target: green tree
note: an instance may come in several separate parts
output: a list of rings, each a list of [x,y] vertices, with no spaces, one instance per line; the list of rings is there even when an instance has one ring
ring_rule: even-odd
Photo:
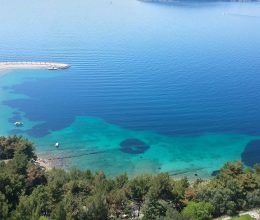
[[[17,174],[23,176],[24,178],[26,177],[28,161],[29,161],[28,156],[24,154],[17,152],[15,152],[13,159],[8,162],[7,166],[8,170],[12,172],[13,174]]]
[[[224,177],[222,176],[227,176],[236,177],[241,174],[243,174],[243,165],[241,161],[237,161],[235,162],[230,162],[225,164],[224,166],[220,171],[220,175],[218,176]]]
[[[10,210],[13,210],[18,203],[19,201],[19,197],[22,193],[24,185],[24,181],[22,177],[16,174],[9,173],[8,170],[0,171],[0,193],[2,193],[5,197],[9,205]]]
[[[156,219],[162,217],[166,215],[166,210],[167,210],[165,206],[167,205],[153,196],[154,195],[149,195],[147,199],[146,199],[143,207],[142,212],[144,215],[144,220],[151,220]]]
[[[38,186],[33,192],[30,196],[23,196],[20,198],[20,202],[15,211],[13,214],[13,219],[18,220],[26,220],[37,219],[37,220],[42,216],[49,216],[51,212],[51,198],[50,198],[45,186]]]
[[[196,203],[194,202],[189,202],[187,206],[184,208],[183,212],[183,216],[191,220],[207,220],[212,219],[213,211],[214,213],[214,208],[212,204],[211,203],[201,202]]]
[[[257,175],[260,175],[260,163],[254,165],[254,170]]]
[[[0,192],[0,219],[5,220],[7,219],[9,211],[8,203],[7,202],[4,195]]]
[[[26,174],[26,190],[27,194],[32,192],[32,191],[36,186],[46,184],[47,182],[47,180],[44,171],[39,165],[34,163],[30,161],[27,165]]]
[[[147,194],[150,188],[151,182],[151,176],[147,175],[140,175],[142,176],[138,176],[130,180],[127,185],[127,195],[130,200],[134,202],[134,206],[138,207],[137,208],[137,216],[139,216],[140,212],[140,210],[144,202],[146,194]]]
[[[246,197],[247,197],[246,199],[247,203],[247,207],[245,208],[251,209],[256,207],[260,207],[260,189],[257,189],[251,192],[248,192]]]
[[[173,197],[172,191],[173,189],[169,175],[170,174],[164,173],[160,173],[152,179],[151,183],[151,187],[150,188],[149,193],[153,194],[154,198],[158,199],[162,199],[166,200],[174,198]]]
[[[206,187],[198,192],[197,199],[200,201],[209,202],[214,206],[215,210],[215,215],[218,216],[225,214],[227,214],[231,215],[236,214],[237,210],[238,209],[236,204],[233,200],[232,197],[234,197],[234,193],[236,192],[233,192],[229,189],[219,186],[214,188]]]
[[[52,211],[51,215],[51,219],[54,220],[66,220],[67,218],[67,213],[63,204],[64,203],[59,203],[59,205],[58,203],[53,211]]]
[[[20,136],[21,137],[15,136],[10,136],[8,137],[0,137],[0,160],[3,159],[9,159],[13,158],[15,152],[16,152],[24,154],[30,158],[36,159],[36,156],[34,152],[34,145],[26,139],[25,139]]]
[[[86,219],[91,220],[93,219],[98,220],[104,220],[108,219],[108,206],[105,195],[103,194],[95,194],[94,196],[90,197],[87,201],[86,205],[84,208],[86,211]]]
[[[109,192],[107,196],[107,200],[109,207],[109,216],[113,216],[117,218],[118,218],[123,215],[127,215],[129,216],[131,215],[131,211],[130,204],[126,196],[125,191],[124,189],[115,189],[110,192]]]
[[[190,219],[185,217],[182,215],[183,214],[179,212],[175,209],[169,206],[167,208],[166,214],[165,216],[158,219],[159,220],[188,220]]]
[[[57,204],[62,201],[62,200],[64,196],[64,188],[65,184],[69,181],[68,173],[67,175],[66,171],[59,169],[52,169],[51,171],[47,172],[47,188],[51,198],[53,204]]]

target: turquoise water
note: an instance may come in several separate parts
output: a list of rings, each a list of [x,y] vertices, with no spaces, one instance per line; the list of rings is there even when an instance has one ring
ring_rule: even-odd
[[[17,0],[10,2],[6,0],[0,10],[0,32],[0,61],[52,61],[72,64],[72,69],[62,71],[32,70],[14,70],[0,76],[0,134],[21,134],[36,142],[38,153],[45,157],[55,159],[66,168],[77,167],[83,169],[104,170],[110,177],[125,172],[131,175],[166,171],[178,176],[198,174],[203,177],[209,177],[213,171],[218,169],[227,161],[241,159],[241,155],[249,141],[260,139],[260,127],[259,103],[260,95],[260,28],[260,3],[210,2],[195,2],[168,4],[145,3],[133,0],[95,1],[77,1],[77,3],[60,1],[28,2],[22,3]],[[135,138],[149,146],[140,154],[126,153],[121,150],[122,141]],[[13,122],[18,120],[24,121],[24,128],[14,129]],[[58,141],[62,146],[57,150],[52,146]]]

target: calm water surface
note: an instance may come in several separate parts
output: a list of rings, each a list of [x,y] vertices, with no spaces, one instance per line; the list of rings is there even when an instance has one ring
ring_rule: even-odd
[[[61,163],[66,167],[89,168],[93,170],[105,170],[107,174],[112,176],[124,172],[134,175],[146,172],[154,173],[162,171],[191,176],[195,173],[207,177],[227,161],[240,159],[245,147],[250,141],[260,139],[260,133],[260,3],[197,3],[153,4],[133,0],[63,1],[59,0],[36,2],[29,0],[24,2],[4,0],[0,9],[0,61],[45,61],[64,62],[72,65],[71,69],[59,72],[40,70],[16,70],[0,76],[0,134],[22,134],[35,141],[39,153],[47,157],[65,157]],[[143,142],[150,147],[139,154],[121,152],[120,143],[134,138]],[[26,126],[20,129],[14,129],[12,122],[22,120]],[[58,140],[61,144],[61,148],[55,151],[53,144]],[[130,152],[137,146],[129,146]]]

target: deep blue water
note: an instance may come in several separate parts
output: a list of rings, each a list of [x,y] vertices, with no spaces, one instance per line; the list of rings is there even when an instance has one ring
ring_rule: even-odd
[[[2,103],[21,113],[30,121],[37,123],[24,132],[33,137],[43,137],[55,130],[60,130],[71,125],[77,116],[83,116],[100,118],[109,123],[132,130],[153,131],[157,133],[173,136],[183,135],[188,136],[201,135],[207,133],[225,133],[255,135],[260,135],[260,3],[217,2],[161,4],[145,3],[133,0],[61,1],[13,1],[4,0],[0,9],[0,61],[57,61],[71,64],[72,68],[51,77],[31,77],[3,88],[7,91],[27,96],[27,98],[6,99]],[[20,114],[14,114],[8,121],[15,121]]]

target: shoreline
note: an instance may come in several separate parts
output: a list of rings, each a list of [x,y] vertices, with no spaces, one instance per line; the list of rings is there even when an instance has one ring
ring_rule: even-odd
[[[37,155],[37,160],[36,158],[35,163],[39,164],[41,167],[48,171],[49,169],[50,171],[53,167],[52,168],[51,164],[49,164],[47,160],[39,157]]]
[[[41,155],[35,154],[37,155],[37,159],[34,162],[42,167],[44,170],[49,171],[53,169],[62,169],[66,171],[70,170],[69,167],[66,166],[66,161],[61,157],[62,158],[53,157],[49,155]],[[188,182],[193,183],[195,182],[199,179],[206,181],[206,182],[213,178],[213,176],[207,177],[203,177],[199,175],[194,175],[193,173],[185,172],[178,173],[177,171],[176,173],[166,172],[170,175],[169,176],[177,180],[180,180],[184,178],[185,177],[190,181]],[[151,173],[147,172],[149,173],[142,173],[144,174],[153,175],[157,175],[162,172],[155,173]],[[142,175],[143,174],[139,174],[132,176],[133,177],[140,175]],[[96,171],[89,169],[86,170],[91,170],[91,172],[96,172]],[[116,177],[114,176],[109,176],[112,177]],[[101,171],[103,170],[99,170],[97,171]],[[122,174],[117,174],[119,175],[123,174],[121,173]]]
[[[35,163],[37,163],[46,170],[48,171],[49,170],[54,169],[52,168],[64,169],[64,167],[63,160],[59,160],[54,158],[42,156],[37,155],[37,160],[36,158]]]
[[[67,69],[71,67],[69,64],[62,63],[48,62],[0,62],[0,75],[4,74],[7,71],[5,70],[20,69],[41,69],[58,70]]]

